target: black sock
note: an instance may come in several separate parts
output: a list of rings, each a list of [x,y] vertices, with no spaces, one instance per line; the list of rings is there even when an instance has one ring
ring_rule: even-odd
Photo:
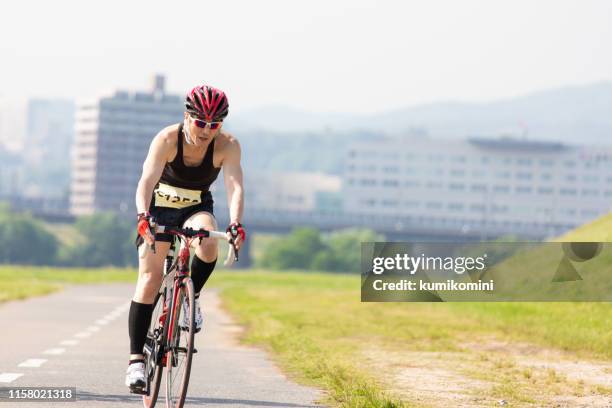
[[[130,342],[130,354],[143,354],[144,346],[153,311],[153,304],[145,304],[132,301],[130,308],[128,321]]]
[[[196,299],[198,297],[200,292],[208,279],[212,273],[216,265],[217,259],[209,263],[202,261],[198,256],[194,254],[192,259],[191,266],[191,278],[193,282],[195,295]]]

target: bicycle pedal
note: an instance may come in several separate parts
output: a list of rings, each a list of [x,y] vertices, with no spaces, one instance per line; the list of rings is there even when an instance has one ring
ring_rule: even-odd
[[[131,392],[130,393],[138,395],[148,395],[146,391],[143,389],[134,389],[129,391]]]
[[[143,395],[147,395],[146,386],[136,386],[134,387],[130,387],[130,393],[134,394]]]

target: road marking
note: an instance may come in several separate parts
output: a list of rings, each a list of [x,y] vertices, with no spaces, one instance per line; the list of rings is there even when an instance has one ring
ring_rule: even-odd
[[[43,354],[54,355],[58,355],[62,354],[67,350],[63,348],[53,348],[44,351]]]
[[[77,340],[65,340],[61,342],[60,341],[60,345],[69,346],[73,346],[78,344],[80,342]]]
[[[19,364],[18,367],[30,367],[34,368],[39,367],[47,361],[49,361],[45,359],[29,359]]]
[[[74,335],[76,336],[73,337],[80,338],[86,338],[90,336],[91,336],[92,333],[90,332],[80,332]]]
[[[0,383],[10,383],[16,379],[24,375],[20,373],[0,373]]]
[[[90,326],[85,330],[91,332],[96,332],[100,330],[100,327],[96,326]]]
[[[102,320],[107,322],[107,323],[112,321],[119,317],[121,315],[126,312],[131,305],[131,300],[130,302],[120,305],[115,308],[101,319]],[[95,322],[98,323],[99,321]]]

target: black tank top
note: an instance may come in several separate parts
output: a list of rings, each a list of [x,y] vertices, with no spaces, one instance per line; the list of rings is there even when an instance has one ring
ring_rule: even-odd
[[[183,124],[181,123],[178,128],[177,155],[172,162],[166,163],[160,181],[161,182],[172,186],[194,190],[208,191],[211,185],[216,179],[221,169],[213,166],[214,139],[209,143],[202,163],[198,166],[185,166],[183,156]]]

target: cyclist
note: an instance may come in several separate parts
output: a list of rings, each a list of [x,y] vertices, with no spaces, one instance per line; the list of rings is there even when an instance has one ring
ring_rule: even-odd
[[[222,123],[228,113],[228,101],[224,92],[209,85],[201,85],[194,88],[186,94],[184,119],[182,123],[172,125],[160,131],[152,140],[136,192],[136,202],[139,237],[148,245],[156,242],[156,251],[147,251],[143,258],[139,258],[139,276],[129,313],[130,359],[126,375],[126,385],[134,392],[142,391],[146,382],[145,378],[143,349],[153,310],[153,302],[161,285],[164,261],[172,239],[171,235],[151,233],[149,221],[153,216],[160,225],[210,229],[216,231],[217,225],[213,212],[213,200],[209,189],[222,168],[229,206],[230,224],[227,228],[228,238],[233,237],[238,250],[246,237],[245,231],[241,224],[243,209],[243,184],[240,160],[241,152],[238,140],[222,129]],[[194,242],[195,250],[190,269],[196,298],[195,315],[196,332],[202,327],[202,316],[198,299],[201,290],[214,269],[217,258],[217,240],[210,238]]]

